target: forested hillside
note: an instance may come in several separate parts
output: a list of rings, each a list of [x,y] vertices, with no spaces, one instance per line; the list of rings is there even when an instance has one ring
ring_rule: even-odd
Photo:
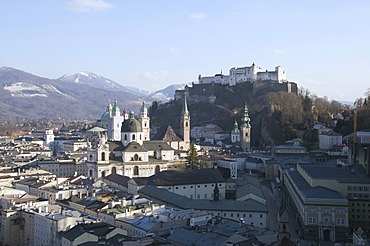
[[[205,90],[199,93],[195,93],[189,90],[188,101],[188,105],[191,116],[191,121],[192,127],[212,123],[219,125],[224,131],[231,131],[235,119],[240,123],[241,114],[245,103],[248,105],[252,128],[252,146],[259,147],[281,144],[290,139],[298,137],[302,137],[303,143],[310,147],[310,143],[318,140],[318,134],[316,130],[313,130],[313,124],[320,123],[327,126],[334,126],[337,121],[339,123],[333,129],[344,135],[352,132],[353,127],[352,110],[349,106],[343,105],[336,101],[330,101],[326,98],[317,97],[317,96],[304,89],[299,89],[297,93],[259,91],[259,94],[253,93],[252,85],[248,83],[245,83],[234,86],[218,85],[214,85],[209,95],[213,100],[201,100],[201,94],[206,95]],[[159,104],[154,102],[150,109],[150,114],[152,121],[152,126],[157,127],[165,124],[169,124],[178,129],[180,114],[182,109],[183,101],[179,99],[163,104]],[[359,122],[358,127],[359,130],[369,128],[370,124],[370,106],[368,97],[367,100],[362,99],[361,109],[358,113],[358,118]]]

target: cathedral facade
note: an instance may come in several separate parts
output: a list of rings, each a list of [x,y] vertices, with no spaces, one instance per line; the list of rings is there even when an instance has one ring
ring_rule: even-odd
[[[113,107],[109,102],[106,111],[97,122],[96,126],[88,130],[88,142],[87,159],[86,163],[87,167],[87,177],[98,178],[114,173],[130,177],[148,177],[164,170],[167,170],[167,166],[175,160],[174,148],[171,146],[176,146],[170,141],[163,139],[151,140],[150,127],[150,118],[148,114],[148,110],[143,102],[138,119],[136,119],[133,110],[128,115],[125,109],[121,114],[116,100]],[[185,98],[180,122],[181,122],[180,128],[182,133],[182,138],[177,139],[178,145],[187,150],[190,145],[190,116]]]

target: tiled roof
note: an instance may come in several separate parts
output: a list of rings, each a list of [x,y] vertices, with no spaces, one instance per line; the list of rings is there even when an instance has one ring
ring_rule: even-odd
[[[246,201],[223,200],[215,201],[211,200],[191,199],[171,192],[166,189],[158,188],[154,186],[149,185],[139,190],[139,194],[154,200],[165,203],[170,206],[174,206],[178,208],[184,209],[207,210],[232,211],[243,211],[264,212],[268,212],[267,207],[263,204],[252,199],[244,200]]]
[[[195,184],[208,183],[213,183],[226,182],[220,172],[216,169],[178,169],[176,170],[169,170],[163,171],[152,176],[150,178],[148,183],[158,186],[175,185]]]

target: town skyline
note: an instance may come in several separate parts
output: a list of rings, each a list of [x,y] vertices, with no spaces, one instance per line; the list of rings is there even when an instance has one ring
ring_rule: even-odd
[[[86,0],[64,1],[60,0],[46,3],[23,1],[0,3],[0,10],[3,34],[0,43],[0,66],[9,66],[49,78],[58,78],[64,74],[82,71],[90,71],[124,85],[133,86],[150,91],[170,85],[197,81],[198,75],[211,76],[222,71],[226,75],[231,67],[249,66],[253,63],[270,71],[280,64],[287,72],[287,79],[320,96],[327,96],[329,100],[352,101],[362,96],[368,87],[367,83],[369,60],[367,55],[370,51],[367,45],[370,35],[364,32],[368,18],[366,12],[370,3],[362,0],[349,5],[343,1],[307,1],[301,2],[287,1],[280,3],[265,1],[199,2],[174,3],[169,1],[152,2],[148,1],[132,2],[120,1]]]

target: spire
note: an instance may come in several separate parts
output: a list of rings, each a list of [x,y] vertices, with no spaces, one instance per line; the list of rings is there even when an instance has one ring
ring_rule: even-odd
[[[107,112],[111,112],[112,110],[112,105],[110,101],[110,100],[109,98],[109,102],[107,106]]]
[[[250,120],[248,110],[247,104],[245,102],[244,112],[243,116],[241,120],[243,128],[244,127],[250,127]]]
[[[234,124],[234,129],[238,129],[238,124],[236,118]]]
[[[113,116],[120,116],[120,109],[119,109],[117,100],[115,100],[113,108]]]
[[[237,121],[235,118],[234,127],[231,133],[234,134],[240,134],[240,132]]]
[[[183,113],[188,113],[187,101],[187,97],[185,93],[184,98]]]
[[[146,108],[145,103],[143,100],[142,105],[142,106],[140,110],[141,113],[147,112],[147,106]]]

